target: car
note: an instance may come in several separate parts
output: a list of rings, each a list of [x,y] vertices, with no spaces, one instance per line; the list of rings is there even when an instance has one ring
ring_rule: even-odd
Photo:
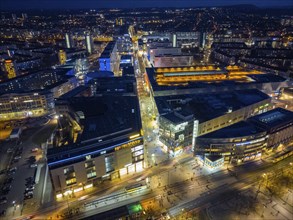
[[[29,191],[34,190],[35,187],[33,186],[29,186],[31,187],[28,187],[24,190]]]
[[[32,152],[36,152],[40,149],[37,148],[34,148],[30,151]]]
[[[13,151],[13,149],[12,148],[8,148],[7,153],[12,153]]]
[[[24,196],[28,196],[33,195],[33,192],[31,191],[24,193]]]
[[[30,168],[33,168],[39,166],[35,163],[34,163],[30,165]]]
[[[16,156],[15,155],[14,160],[18,160],[21,159],[21,156]]]
[[[26,195],[28,196],[24,196],[24,200],[30,199],[33,198],[33,195]]]
[[[7,171],[10,172],[15,172],[17,169],[17,167],[12,167],[14,168],[11,168]]]

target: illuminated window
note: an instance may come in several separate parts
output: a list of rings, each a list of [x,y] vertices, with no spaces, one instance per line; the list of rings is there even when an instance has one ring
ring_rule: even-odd
[[[114,170],[114,155],[107,155],[109,156],[105,157],[105,161],[106,173],[110,172]]]
[[[94,167],[95,163],[94,165],[94,161],[90,160],[92,161],[89,161],[85,162],[85,168],[89,168]]]
[[[71,166],[64,169],[64,174],[67,175],[74,172],[74,168],[75,167]]]
[[[88,179],[96,177],[96,171],[95,167],[91,167],[93,168],[88,169],[87,173],[87,177]]]
[[[76,178],[75,177],[67,180],[66,181],[66,185],[68,186],[76,183]]]

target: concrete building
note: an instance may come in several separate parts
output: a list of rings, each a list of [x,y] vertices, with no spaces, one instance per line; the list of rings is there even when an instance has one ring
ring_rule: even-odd
[[[7,93],[0,96],[0,121],[5,121],[21,119],[31,117],[39,117],[44,115],[54,113],[54,98],[51,92],[45,91],[32,91],[34,92],[20,93]]]
[[[192,66],[188,67],[184,67],[146,68],[145,80],[152,97],[173,95],[194,94],[203,94],[212,92],[231,91],[245,89],[258,89],[264,91],[268,94],[272,94],[278,92],[287,87],[292,87],[292,81],[288,80],[285,78],[271,74],[266,74],[263,72],[256,70],[249,70],[241,67],[235,66],[220,67],[216,66]]]
[[[169,152],[175,156],[185,148],[195,146],[197,137],[201,136],[220,129],[236,123],[240,121],[268,110],[271,100],[269,96],[257,90],[240,90],[231,92],[208,93],[203,96],[199,94],[195,95],[169,96],[161,96],[155,97],[156,106],[158,110],[159,120],[159,138],[162,143],[168,147]]]
[[[85,36],[85,43],[87,52],[90,54],[93,52],[93,41],[92,37],[88,32]]]
[[[149,50],[150,62],[150,63],[154,65],[154,60],[156,56],[165,55],[181,55],[181,48],[177,47],[168,47],[170,48],[163,47],[165,48],[161,47],[163,48],[152,48]]]
[[[202,136],[197,137],[194,153],[202,158],[204,162],[206,157],[215,156],[222,158],[227,162],[232,163],[241,163],[247,161],[261,158],[262,154],[266,151],[275,150],[281,145],[285,145],[289,143],[293,140],[293,112],[279,108],[274,109],[247,119],[246,121],[242,121],[235,124],[215,131]],[[221,164],[217,164],[218,167]]]
[[[253,117],[248,119],[248,121],[265,130],[269,136],[267,142],[267,148],[273,150],[271,149],[276,149],[279,145],[283,144],[287,144],[291,142],[293,139],[293,112],[281,108],[277,108],[267,112]]]
[[[118,56],[117,49],[117,45],[115,41],[110,41],[99,58],[100,69],[98,70],[103,71],[109,71],[114,72],[115,63],[117,62]]]
[[[153,66],[156,67],[174,67],[187,66],[191,66],[193,62],[193,56],[191,55],[160,55],[154,57]]]
[[[73,48],[74,46],[74,42],[71,34],[69,33],[67,33],[65,34],[66,48]]]
[[[74,124],[74,128],[81,128],[73,136],[73,141],[66,145],[49,149],[47,156],[50,175],[57,198],[89,188],[102,181],[114,179],[143,170],[144,166],[144,154],[143,139],[141,133],[141,123],[138,100],[136,96],[117,96],[109,96],[73,98],[67,101],[68,110],[66,115],[61,115],[59,124],[64,124],[64,119],[69,120]],[[63,126],[59,133],[65,132],[67,126]]]

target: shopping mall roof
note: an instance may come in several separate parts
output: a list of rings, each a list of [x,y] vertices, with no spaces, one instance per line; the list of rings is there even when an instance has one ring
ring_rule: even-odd
[[[272,110],[248,119],[249,121],[266,130],[270,132],[275,132],[286,127],[293,126],[293,112],[285,109],[279,108],[277,108]]]
[[[238,74],[237,71],[232,70],[233,77],[228,78],[227,72],[225,68],[218,68],[209,66],[207,67],[202,66],[200,67],[186,67],[187,71],[182,70],[189,74],[185,74],[186,80],[177,81],[173,81],[172,77],[170,73],[174,74],[173,78],[176,77],[176,73],[178,77],[182,71],[177,72],[176,71],[177,67],[163,69],[165,68],[146,68],[146,72],[151,88],[153,92],[154,96],[160,96],[171,95],[197,93],[197,94],[202,93],[224,91],[230,91],[244,89],[255,89],[253,88],[263,89],[264,85],[270,84],[274,84],[274,88],[279,86],[275,83],[282,84],[280,87],[288,87],[288,85],[283,85],[284,84],[291,84],[285,78],[272,74],[267,74],[263,73],[259,74],[253,74],[253,71],[239,70],[247,73]],[[158,83],[156,79],[164,80],[163,82]],[[163,76],[166,78],[171,78],[169,79],[165,79],[161,77]],[[189,80],[190,77],[193,78],[193,81]],[[158,73],[158,71],[163,71],[163,75],[162,72]],[[162,75],[158,78],[157,77],[158,75]],[[166,75],[165,73],[170,74]]]
[[[163,96],[154,97],[155,99],[159,113],[163,118],[166,115],[164,114],[176,111],[183,111],[192,113],[196,119],[198,119],[200,123],[206,121],[219,117],[226,114],[231,111],[235,111],[242,108],[265,100],[269,100],[271,98],[264,93],[255,89],[250,90],[238,90],[231,92],[209,93],[205,94],[204,96],[200,94],[190,95]]]
[[[265,134],[265,130],[258,127],[252,124],[245,121],[242,121],[232,125],[215,131],[204,135],[197,138],[202,139],[218,139],[244,137],[258,134],[263,133]]]

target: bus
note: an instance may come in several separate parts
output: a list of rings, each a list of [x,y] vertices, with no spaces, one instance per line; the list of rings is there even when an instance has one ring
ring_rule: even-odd
[[[147,188],[147,186],[145,184],[141,183],[138,183],[128,186],[125,187],[125,191],[129,193],[142,191],[143,190]]]

